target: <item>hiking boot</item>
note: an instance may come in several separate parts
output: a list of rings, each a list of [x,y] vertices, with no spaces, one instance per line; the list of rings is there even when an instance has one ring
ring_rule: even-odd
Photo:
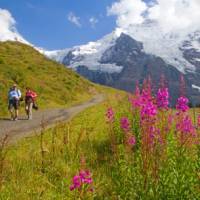
[[[30,116],[29,115],[28,120],[32,120],[32,116]]]

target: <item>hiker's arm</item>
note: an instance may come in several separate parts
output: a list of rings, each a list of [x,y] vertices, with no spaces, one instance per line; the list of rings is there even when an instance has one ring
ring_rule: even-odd
[[[20,90],[18,90],[18,95],[20,99],[22,95]]]
[[[34,98],[38,97],[37,96],[37,95],[34,91]]]

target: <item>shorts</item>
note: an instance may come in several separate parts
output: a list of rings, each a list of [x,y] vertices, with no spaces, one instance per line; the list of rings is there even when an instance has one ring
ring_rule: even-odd
[[[34,101],[31,97],[27,96],[26,98],[25,96],[25,104],[27,105],[31,103],[35,104],[34,103]]]
[[[9,100],[8,110],[9,109],[10,111],[13,107],[16,111],[17,110],[19,109],[19,104],[20,106],[19,101],[20,100]]]

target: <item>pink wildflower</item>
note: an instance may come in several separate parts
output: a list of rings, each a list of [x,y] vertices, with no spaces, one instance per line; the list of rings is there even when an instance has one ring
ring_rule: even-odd
[[[153,117],[157,114],[157,110],[155,105],[150,101],[144,105],[141,110],[141,115],[142,119],[148,118],[152,118]]]
[[[177,131],[179,131],[183,134],[190,134],[194,136],[196,135],[195,132],[195,128],[192,123],[192,121],[190,117],[186,115],[187,116],[185,116],[182,118],[181,119],[177,124],[176,127]]]
[[[149,132],[149,140],[150,144],[154,144],[157,140],[160,144],[163,142],[160,134],[160,130],[154,126],[151,126]]]
[[[140,108],[142,104],[142,102],[140,96],[136,96],[130,99],[133,109],[134,108]]]
[[[189,108],[188,105],[189,100],[185,97],[179,97],[177,101],[176,108],[178,111],[186,112]]]
[[[88,185],[92,184],[93,180],[92,181],[91,173],[87,170],[81,170],[78,175],[75,175],[72,180],[72,184],[70,185],[70,189],[71,191],[77,189],[81,189],[81,188],[84,184],[87,185]]]
[[[149,102],[153,100],[151,93],[151,90],[149,89],[150,90],[144,89],[142,91],[141,100],[140,100],[142,104],[147,104],[145,103]]]
[[[114,121],[114,112],[111,106],[110,108],[108,108],[106,113],[107,121],[111,123]]]
[[[200,143],[199,142],[199,140],[198,135],[194,126],[191,119],[188,115],[187,115],[180,117],[176,125],[177,135],[178,140],[181,145],[185,145],[189,147],[189,146]]]
[[[137,143],[136,142],[135,136],[132,135],[128,137],[128,142],[127,140],[128,145],[132,147],[133,146]]]
[[[157,104],[158,108],[168,109],[169,101],[169,95],[168,88],[161,88],[158,90],[157,97]]]
[[[140,93],[139,88],[136,88],[136,90],[134,98],[131,99],[132,106],[136,108],[140,108],[145,104],[153,99],[151,93],[151,86],[149,83],[144,89],[143,87],[141,94]]]
[[[136,96],[140,96],[140,89],[138,83],[139,82],[136,83],[135,94]]]
[[[127,117],[122,117],[120,121],[121,127],[125,132],[128,132],[130,129],[130,123]]]

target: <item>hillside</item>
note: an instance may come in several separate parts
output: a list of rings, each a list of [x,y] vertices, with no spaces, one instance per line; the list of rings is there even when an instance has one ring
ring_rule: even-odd
[[[31,47],[21,43],[17,42],[0,42],[0,115],[4,115],[7,111],[7,94],[8,90],[12,85],[15,81],[18,84],[20,89],[24,92],[27,85],[37,92],[39,96],[38,100],[39,106],[43,108],[52,107],[57,107],[70,105],[76,102],[80,102],[86,100],[92,95],[89,91],[94,91],[94,85],[77,74],[64,66],[48,59],[37,51]]]

